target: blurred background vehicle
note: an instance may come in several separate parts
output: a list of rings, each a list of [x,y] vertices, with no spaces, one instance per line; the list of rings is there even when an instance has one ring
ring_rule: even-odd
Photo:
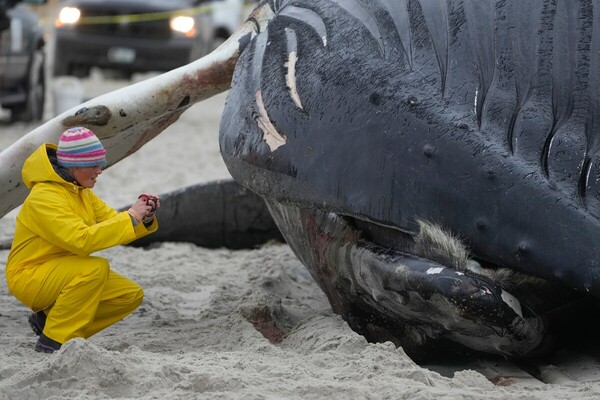
[[[42,119],[46,93],[45,76],[45,43],[44,35],[37,16],[25,3],[34,4],[43,4],[47,0],[0,0],[0,106],[11,111],[11,121],[38,121]]]
[[[113,77],[130,78],[134,72],[159,71],[167,71],[186,64],[210,52],[213,33],[212,20],[206,8],[207,0],[68,0],[61,3],[55,25],[54,54],[52,76],[72,75],[78,77],[85,77],[89,75],[91,67],[99,67]]]
[[[11,122],[37,122],[46,117],[54,116],[98,94],[91,89],[101,80],[106,90],[115,89],[136,72],[136,81],[180,66],[203,56],[223,42],[237,29],[257,4],[259,0],[106,0],[0,0],[0,124]],[[63,23],[56,18],[66,6],[72,8],[62,13]],[[80,16],[77,22],[68,23],[68,19],[73,17],[73,13]]]
[[[234,32],[235,32],[246,19],[250,13],[258,3],[258,0],[212,0],[206,4],[210,6],[210,13],[212,21],[213,31],[212,49],[216,48],[230,36]]]

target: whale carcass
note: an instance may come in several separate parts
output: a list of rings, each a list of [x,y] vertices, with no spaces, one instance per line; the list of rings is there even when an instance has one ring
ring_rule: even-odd
[[[196,62],[120,92],[97,98],[44,124],[1,154],[0,191],[11,194],[0,199],[2,213],[18,205],[24,195],[17,173],[26,154],[38,142],[55,140],[64,126],[86,125],[99,134],[114,162],[136,150],[170,124],[193,103],[227,88],[234,73],[220,129],[221,154],[235,180],[262,197],[287,242],[327,295],[333,310],[345,317],[349,325],[372,340],[392,340],[414,356],[453,346],[512,357],[535,356],[550,345],[546,339],[556,310],[600,296],[600,190],[598,73],[600,62],[600,1],[512,0],[493,1],[425,0],[273,0],[262,2],[239,33],[212,54]]]
[[[326,293],[334,310],[344,316],[353,327],[373,340],[394,339],[416,355],[434,339],[459,343],[469,348],[509,356],[529,356],[545,348],[549,313],[579,298],[579,293],[600,296],[600,183],[599,133],[600,1],[558,2],[554,1],[296,0],[277,2],[276,16],[239,58],[221,125],[220,142],[223,156],[234,179],[263,196],[287,241]]]

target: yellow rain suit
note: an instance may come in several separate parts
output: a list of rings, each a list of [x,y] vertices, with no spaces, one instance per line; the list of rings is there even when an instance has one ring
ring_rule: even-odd
[[[140,305],[143,297],[142,288],[132,281],[110,270],[107,260],[89,254],[117,245],[126,244],[157,230],[158,226],[156,218],[148,228],[141,223],[134,226],[128,213],[115,211],[94,194],[92,190],[64,180],[55,171],[48,155],[57,149],[54,144],[43,144],[25,162],[22,172],[23,182],[31,190],[17,217],[15,233],[5,272],[8,288],[15,297],[34,311],[43,310],[47,316],[43,334],[59,343],[64,343],[74,337],[88,337],[124,318]]]

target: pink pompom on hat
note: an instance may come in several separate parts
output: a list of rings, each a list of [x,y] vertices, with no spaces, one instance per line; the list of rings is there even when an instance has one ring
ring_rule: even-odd
[[[69,129],[62,133],[58,143],[57,158],[59,166],[66,168],[87,167],[106,165],[106,152],[101,142],[91,130],[83,127],[75,127]]]

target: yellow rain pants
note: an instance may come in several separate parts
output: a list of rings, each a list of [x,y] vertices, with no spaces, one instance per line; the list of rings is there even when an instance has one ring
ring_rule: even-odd
[[[23,182],[31,190],[17,217],[14,237],[5,272],[7,286],[15,297],[34,311],[44,310],[47,316],[43,334],[61,344],[74,337],[88,337],[125,317],[140,305],[143,295],[142,288],[130,280],[110,270],[108,262],[92,253],[118,245],[126,244],[158,230],[156,217],[149,226],[140,223],[134,226],[128,212],[118,212],[106,204],[89,189],[64,180],[55,171],[49,156],[56,152],[56,145],[46,144],[39,147],[26,161],[22,170]]]
[[[35,268],[24,271],[13,279],[12,292],[23,303],[35,311],[44,310],[47,318],[43,334],[62,344],[75,337],[87,338],[129,315],[142,303],[143,291],[139,285],[111,270],[106,259],[92,256],[68,256],[49,261]]]

